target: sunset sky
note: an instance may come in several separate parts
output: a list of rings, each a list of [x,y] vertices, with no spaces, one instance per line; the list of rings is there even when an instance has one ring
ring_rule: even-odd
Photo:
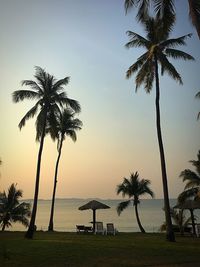
[[[77,133],[77,142],[73,143],[68,137],[64,143],[58,176],[57,197],[63,198],[72,197],[83,197],[116,198],[116,185],[122,182],[124,176],[129,177],[130,173],[138,171],[141,178],[150,179],[152,183],[151,187],[157,198],[163,198],[159,154],[156,132],[155,119],[155,87],[150,94],[146,94],[142,87],[135,93],[134,77],[129,80],[124,79],[127,68],[145,51],[141,49],[131,49],[127,50],[124,46],[128,39],[125,31],[130,30],[144,35],[142,28],[135,19],[135,12],[131,11],[126,16],[124,9],[124,0],[17,0],[0,0],[0,31],[1,35],[0,48],[0,112],[1,116],[0,147],[0,156],[3,162],[0,168],[0,191],[7,189],[10,184],[14,182],[24,191],[24,198],[33,198],[37,157],[39,145],[35,141],[35,118],[29,120],[24,128],[20,131],[18,127],[18,123],[24,115],[36,102],[26,100],[17,104],[13,104],[11,94],[16,90],[22,89],[20,82],[24,79],[33,79],[34,73],[34,66],[40,66],[59,79],[70,76],[70,82],[66,89],[69,97],[78,100],[83,108],[79,116],[83,123],[83,129]],[[186,168],[192,168],[188,160],[195,159],[200,146],[200,121],[195,120],[200,109],[200,101],[195,99],[195,95],[200,89],[200,41],[188,18],[188,1],[182,0],[177,2],[177,22],[171,37],[178,37],[191,32],[194,36],[187,41],[187,46],[179,48],[195,56],[196,62],[172,61],[182,77],[184,85],[180,86],[168,76],[161,77],[160,81],[161,93],[161,114],[163,137],[165,147],[170,197],[175,198],[182,191],[184,186],[179,176],[180,172]],[[48,136],[45,140],[42,163],[39,198],[51,199],[55,162],[57,155],[56,145]]]

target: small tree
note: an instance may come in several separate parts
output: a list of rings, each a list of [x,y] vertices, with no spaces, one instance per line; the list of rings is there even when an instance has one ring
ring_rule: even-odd
[[[124,178],[123,183],[118,185],[117,188],[117,194],[123,193],[122,194],[123,197],[128,196],[130,200],[119,203],[118,207],[117,208],[118,215],[120,215],[122,211],[126,208],[132,203],[135,208],[135,212],[138,225],[142,233],[146,233],[141,223],[138,212],[138,205],[140,201],[139,197],[143,195],[148,194],[152,197],[154,197],[154,195],[153,191],[149,188],[150,182],[149,180],[143,179],[141,179],[140,181],[138,172],[135,172],[135,175],[133,172],[130,176],[130,179]]]
[[[11,224],[17,222],[24,224],[23,225],[28,228],[29,222],[28,218],[29,218],[31,214],[30,209],[30,204],[24,202],[20,203],[19,200],[22,196],[22,190],[17,190],[15,184],[13,184],[8,188],[8,192],[6,195],[6,192],[0,193],[0,226],[2,227],[2,231],[4,231],[7,226],[7,228],[13,225]]]

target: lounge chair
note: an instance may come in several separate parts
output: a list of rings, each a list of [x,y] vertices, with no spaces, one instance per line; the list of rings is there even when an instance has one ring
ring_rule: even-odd
[[[104,235],[106,231],[105,230],[103,227],[103,222],[96,222],[95,225],[95,234],[100,234]]]
[[[114,228],[114,224],[112,223],[107,223],[107,225],[106,234],[110,234],[115,235],[116,233],[116,229]]]
[[[85,226],[83,225],[76,225],[76,229],[77,233],[85,232]]]

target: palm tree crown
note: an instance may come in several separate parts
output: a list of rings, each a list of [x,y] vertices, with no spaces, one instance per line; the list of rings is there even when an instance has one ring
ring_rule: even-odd
[[[182,51],[173,48],[179,45],[186,45],[185,40],[189,37],[191,37],[191,33],[178,38],[168,39],[170,32],[170,28],[167,32],[163,30],[162,24],[160,23],[160,19],[149,18],[143,23],[144,29],[146,33],[146,38],[141,36],[134,32],[130,31],[126,32],[130,38],[130,41],[126,45],[127,48],[136,47],[142,47],[146,49],[146,52],[141,56],[140,56],[134,64],[130,66],[126,73],[126,77],[129,78],[135,73],[137,72],[136,79],[136,91],[143,83],[145,88],[146,92],[150,92],[152,88],[155,77],[155,61],[156,59],[161,66],[161,72],[163,75],[166,71],[170,76],[181,84],[182,84],[182,80],[180,75],[175,68],[169,61],[168,58],[188,60],[195,60],[192,56]]]
[[[151,4],[153,5],[155,13],[157,18],[162,19],[161,22],[164,28],[167,29],[171,24],[175,22],[176,16],[176,12],[174,4],[175,0],[164,0],[166,1],[160,0],[125,0],[124,5],[126,12],[131,9],[135,7],[138,7],[137,18],[139,21],[144,21],[148,15]],[[197,33],[200,39],[200,0],[188,0],[189,10],[189,16],[193,25],[196,29]],[[180,4],[182,4],[182,1],[180,1]]]
[[[24,126],[27,120],[35,116],[38,111],[39,111],[36,122],[36,140],[38,141],[41,136],[43,127],[46,121],[46,120],[50,120],[55,116],[60,113],[60,107],[66,106],[70,106],[74,110],[77,112],[80,112],[80,107],[79,103],[75,100],[68,98],[66,92],[64,92],[63,86],[68,84],[69,80],[69,76],[59,80],[56,80],[54,76],[49,74],[43,69],[41,67],[35,66],[36,71],[35,76],[36,81],[28,80],[23,80],[21,85],[29,86],[32,90],[18,90],[13,93],[13,101],[16,103],[25,99],[33,100],[37,101],[35,105],[30,109],[22,119],[19,124],[20,130]]]
[[[193,199],[199,198],[200,192],[200,149],[197,155],[197,160],[190,160],[190,161],[195,168],[196,172],[193,171],[189,169],[186,169],[180,173],[180,177],[182,178],[183,182],[186,182],[186,184],[183,192],[179,195],[178,200],[179,202],[183,202],[187,199],[192,197]]]
[[[19,200],[22,196],[22,190],[17,190],[15,184],[13,184],[9,187],[7,195],[5,191],[4,192],[0,194],[0,202],[1,200],[0,207],[0,224],[2,227],[2,231],[4,231],[5,227],[9,227],[11,226],[13,222],[19,222],[23,224],[23,225],[27,227],[29,223],[28,217],[29,218],[31,214],[30,209],[30,204],[24,202],[20,203]]]
[[[139,175],[138,172],[134,172],[136,173],[131,173],[130,178],[131,179],[125,178],[124,178],[122,183],[117,186],[117,194],[123,193],[122,194],[123,197],[128,196],[129,200],[127,201],[121,202],[117,207],[117,211],[119,215],[120,215],[123,210],[128,207],[131,203],[132,202],[135,207],[136,218],[141,232],[145,232],[143,227],[142,226],[139,218],[138,211],[137,207],[140,202],[140,196],[147,194],[148,194],[152,197],[154,197],[154,192],[150,189],[149,184],[150,186],[150,181],[145,179],[139,179]]]

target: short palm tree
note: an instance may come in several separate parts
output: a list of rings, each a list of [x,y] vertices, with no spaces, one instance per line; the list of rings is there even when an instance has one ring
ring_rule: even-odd
[[[146,15],[148,14],[150,6],[150,4],[153,4],[156,15],[158,18],[162,19],[162,22],[165,27],[168,27],[171,23],[175,21],[176,15],[175,8],[174,4],[175,0],[164,0],[166,1],[160,0],[125,0],[124,5],[126,12],[132,8],[135,7],[139,6],[138,10],[137,17],[139,21],[146,19]],[[189,10],[189,16],[191,20],[194,27],[195,27],[199,37],[200,39],[200,0],[188,0]],[[182,1],[180,1],[180,4],[182,4]]]
[[[136,86],[136,91],[143,83],[146,92],[150,93],[152,89],[154,80],[155,80],[156,90],[156,118],[157,134],[159,146],[161,163],[162,177],[164,195],[165,209],[165,213],[167,225],[167,239],[171,241],[175,240],[171,222],[169,201],[166,169],[164,149],[163,145],[160,121],[160,103],[159,105],[160,97],[159,72],[159,64],[161,67],[161,73],[163,74],[167,72],[170,76],[181,84],[182,84],[182,80],[180,75],[175,68],[169,61],[168,58],[188,60],[195,60],[192,56],[182,51],[173,48],[179,45],[186,45],[185,40],[192,35],[190,34],[185,35],[178,38],[169,39],[169,35],[172,28],[172,26],[166,31],[163,26],[159,19],[149,18],[143,22],[144,29],[146,33],[146,38],[141,36],[134,32],[130,31],[127,32],[130,40],[126,45],[127,48],[137,47],[141,47],[145,48],[146,52],[138,58],[136,62],[132,65],[131,65],[127,71],[126,76],[129,80],[133,74],[137,73],[135,80]]]
[[[186,184],[183,192],[179,195],[178,200],[181,203],[190,198],[197,199],[199,199],[200,197],[200,151],[199,149],[197,156],[197,160],[190,160],[190,161],[195,168],[196,170],[196,172],[193,171],[189,169],[186,169],[180,173],[180,177],[184,180],[182,181],[187,183]]]
[[[76,131],[81,129],[82,123],[79,119],[75,118],[75,114],[72,110],[68,109],[64,109],[61,114],[57,117],[56,123],[54,126],[50,125],[49,129],[46,130],[49,131],[51,135],[54,140],[57,139],[57,145],[58,155],[56,163],[54,179],[54,184],[52,198],[51,210],[49,223],[48,230],[53,232],[54,228],[53,224],[54,212],[54,208],[56,189],[57,182],[58,168],[60,159],[63,145],[63,141],[65,140],[66,136],[68,136],[75,142],[77,139]]]
[[[184,213],[184,210],[180,210],[178,211],[174,209],[171,208],[171,215],[174,225],[178,226],[179,229],[182,236],[184,233],[185,229],[192,220],[190,215],[187,219]],[[166,231],[166,223],[163,223],[161,226],[160,230],[162,231]]]
[[[25,125],[26,121],[35,116],[39,112],[37,116],[36,123],[36,141],[40,141],[40,145],[38,155],[36,175],[35,186],[35,190],[33,206],[31,218],[29,227],[25,237],[32,238],[34,233],[37,208],[38,195],[39,191],[40,170],[42,153],[43,149],[44,141],[46,130],[47,121],[51,121],[60,113],[60,109],[64,106],[69,106],[78,113],[80,111],[80,107],[79,103],[75,100],[68,98],[64,90],[63,86],[68,84],[69,80],[69,77],[66,77],[60,80],[56,80],[54,76],[49,74],[43,69],[40,67],[36,67],[36,71],[35,76],[36,81],[30,80],[26,80],[22,81],[22,85],[30,86],[31,90],[18,90],[13,93],[13,101],[16,103],[24,100],[25,99],[32,100],[36,100],[36,104],[30,109],[22,119],[19,124],[20,129]]]
[[[149,184],[150,186],[150,181],[145,179],[139,179],[139,175],[138,172],[137,172],[130,174],[130,179],[126,178],[124,178],[123,182],[117,186],[117,194],[123,193],[122,194],[123,197],[128,196],[130,200],[119,203],[117,210],[118,214],[120,215],[122,211],[126,208],[132,203],[135,208],[135,212],[138,225],[142,233],[146,233],[141,223],[138,212],[138,205],[140,202],[140,196],[142,196],[146,194],[148,194],[152,197],[154,197],[154,192],[150,189]]]
[[[17,190],[16,186],[17,185],[13,184],[9,187],[7,195],[5,191],[4,192],[0,194],[0,224],[2,228],[2,231],[4,231],[6,227],[8,227],[7,228],[11,226],[13,222],[17,222],[22,223],[26,228],[29,224],[29,222],[28,218],[29,218],[31,214],[30,209],[30,204],[24,202],[20,203],[19,200],[22,196],[22,190]]]

